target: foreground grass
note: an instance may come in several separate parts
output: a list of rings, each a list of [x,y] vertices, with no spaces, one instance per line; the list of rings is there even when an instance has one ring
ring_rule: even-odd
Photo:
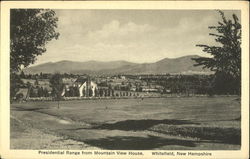
[[[166,125],[160,124],[162,125],[157,125],[149,129],[149,130],[157,132],[171,135],[176,136],[190,137],[195,138],[199,140],[208,140],[212,141],[217,142],[232,144],[240,145],[241,143],[241,133],[240,129],[234,128],[229,128],[209,127],[204,127],[184,126],[178,126]]]
[[[146,99],[142,100],[138,99],[100,100],[90,101],[92,100],[78,101],[62,101],[58,110],[56,102],[38,102],[16,103],[11,105],[11,114],[23,123],[28,123],[27,130],[31,127],[46,133],[56,134],[57,136],[87,144],[94,147],[98,147],[104,149],[204,149],[208,150],[217,149],[240,149],[241,130],[239,116],[240,118],[240,103],[233,97],[219,97],[213,98],[205,97],[193,98],[176,98]],[[12,124],[11,133],[17,132],[16,136],[22,129],[15,129],[19,126]],[[12,136],[11,141],[16,138]]]

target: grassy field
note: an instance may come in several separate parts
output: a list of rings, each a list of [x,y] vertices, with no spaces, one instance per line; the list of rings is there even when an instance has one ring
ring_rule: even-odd
[[[57,146],[49,144],[56,141],[52,136],[51,140],[46,142],[46,148],[60,149],[65,147],[66,141],[71,140],[71,144],[67,144],[66,148],[71,149],[75,149],[79,148],[79,143],[83,144],[82,148],[119,149],[139,149],[143,150],[158,149],[197,149],[201,150],[224,149],[240,149],[240,119],[241,109],[238,97],[197,97],[175,98],[160,98],[130,99],[92,100],[61,101],[59,110],[57,107],[57,102],[37,102],[15,103],[11,105],[11,148],[20,148],[21,138],[27,138],[26,142],[32,142],[27,139],[31,137],[37,137],[33,134],[29,134],[29,131],[24,131],[31,129],[47,135],[51,135],[66,140]],[[28,146],[21,146],[25,149],[34,149],[38,148],[27,144]],[[44,143],[41,141],[40,146],[44,148]]]

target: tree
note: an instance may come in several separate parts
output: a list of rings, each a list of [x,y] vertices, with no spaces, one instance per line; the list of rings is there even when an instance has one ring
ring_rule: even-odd
[[[100,87],[99,92],[100,97],[102,97],[104,93],[103,94],[103,89],[101,88]]]
[[[44,97],[44,91],[43,87],[38,87],[38,97]]]
[[[73,87],[74,92],[74,96],[75,96],[79,97],[80,95],[80,93],[78,87],[76,86],[77,87]]]
[[[37,78],[36,77],[34,84],[34,85],[38,86],[39,84],[39,82]]]
[[[32,97],[37,97],[37,95],[35,91],[33,86],[30,87],[29,96]]]
[[[69,88],[69,97],[74,97],[75,95],[74,88],[75,87],[71,86]]]
[[[93,93],[92,89],[89,89],[88,93],[88,97],[92,97]]]
[[[11,100],[15,97],[16,93],[20,90],[19,89],[23,84],[22,80],[21,80],[20,76],[14,73],[11,73],[10,76],[10,84],[11,82],[10,89],[10,96]]]
[[[58,40],[59,34],[56,30],[58,18],[55,16],[55,12],[53,10],[45,9],[12,9],[10,12],[10,63],[11,71],[19,71],[23,65],[23,67],[26,67],[29,65],[34,63],[36,59],[36,56],[40,55],[46,51],[45,45],[54,38]]]
[[[58,39],[59,35],[56,31],[58,18],[55,16],[55,12],[53,10],[45,9],[11,9],[10,12],[10,72],[11,76],[10,85],[11,89],[10,90],[11,97],[16,94],[17,86],[21,84],[20,81],[15,79],[18,76],[14,75],[22,68],[34,63],[36,59],[36,56],[40,55],[46,51],[45,45],[53,39]]]
[[[20,78],[26,78],[26,77],[23,71],[21,71],[20,76]]]
[[[202,47],[204,52],[212,55],[211,58],[202,57],[198,58],[192,58],[197,63],[193,66],[199,66],[203,65],[203,68],[207,68],[215,72],[214,87],[217,93],[240,93],[241,81],[241,25],[238,18],[234,13],[232,16],[233,20],[227,19],[222,11],[218,11],[222,18],[222,22],[218,22],[218,26],[210,26],[209,29],[214,29],[219,33],[211,33],[208,35],[215,37],[215,41],[220,45],[216,46],[202,45],[197,45],[198,47]]]
[[[59,107],[59,100],[60,102],[62,91],[63,93],[64,86],[63,82],[62,77],[59,73],[57,73],[53,75],[50,80],[50,86],[52,87],[53,91],[54,98],[58,101],[58,109]]]
[[[41,79],[45,78],[43,76],[43,74],[44,73],[40,72],[39,78]]]
[[[47,88],[45,87],[43,90],[44,97],[49,97],[49,93]]]

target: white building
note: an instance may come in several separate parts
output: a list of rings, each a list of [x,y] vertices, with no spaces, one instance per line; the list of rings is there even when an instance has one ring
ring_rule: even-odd
[[[96,83],[92,81],[85,81],[83,84],[79,85],[79,93],[80,97],[87,96],[89,96],[89,91],[90,89],[92,93],[91,94],[92,97],[96,96],[95,95],[95,93],[98,88]]]

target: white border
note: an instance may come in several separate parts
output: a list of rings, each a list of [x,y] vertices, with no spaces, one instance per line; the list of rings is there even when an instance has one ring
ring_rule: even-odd
[[[183,9],[216,9],[241,10],[242,32],[242,106],[241,110],[242,114],[242,143],[241,150],[235,151],[205,151],[203,150],[199,152],[212,152],[214,156],[196,156],[198,157],[191,156],[181,157],[184,158],[221,158],[225,159],[230,158],[248,158],[249,154],[249,77],[249,3],[245,1],[116,1],[118,2],[112,1],[69,1],[25,1],[27,2],[17,1],[14,2],[6,1],[1,3],[1,50],[0,59],[1,61],[0,66],[1,70],[0,71],[1,75],[0,78],[1,82],[0,87],[0,120],[0,129],[0,155],[4,158],[70,158],[79,158],[79,156],[72,156],[49,155],[45,156],[38,155],[38,151],[30,150],[9,150],[10,145],[9,138],[10,133],[9,130],[10,116],[9,93],[9,20],[9,12],[10,8],[40,8],[63,9]],[[145,156],[125,156],[128,158],[171,158],[170,156],[152,156],[150,151],[143,151]],[[114,156],[80,156],[82,158],[114,158]],[[115,158],[121,158],[121,156],[115,156]],[[178,155],[172,158],[180,158]],[[191,149],[190,152],[194,152]],[[160,152],[166,152],[165,150]]]

